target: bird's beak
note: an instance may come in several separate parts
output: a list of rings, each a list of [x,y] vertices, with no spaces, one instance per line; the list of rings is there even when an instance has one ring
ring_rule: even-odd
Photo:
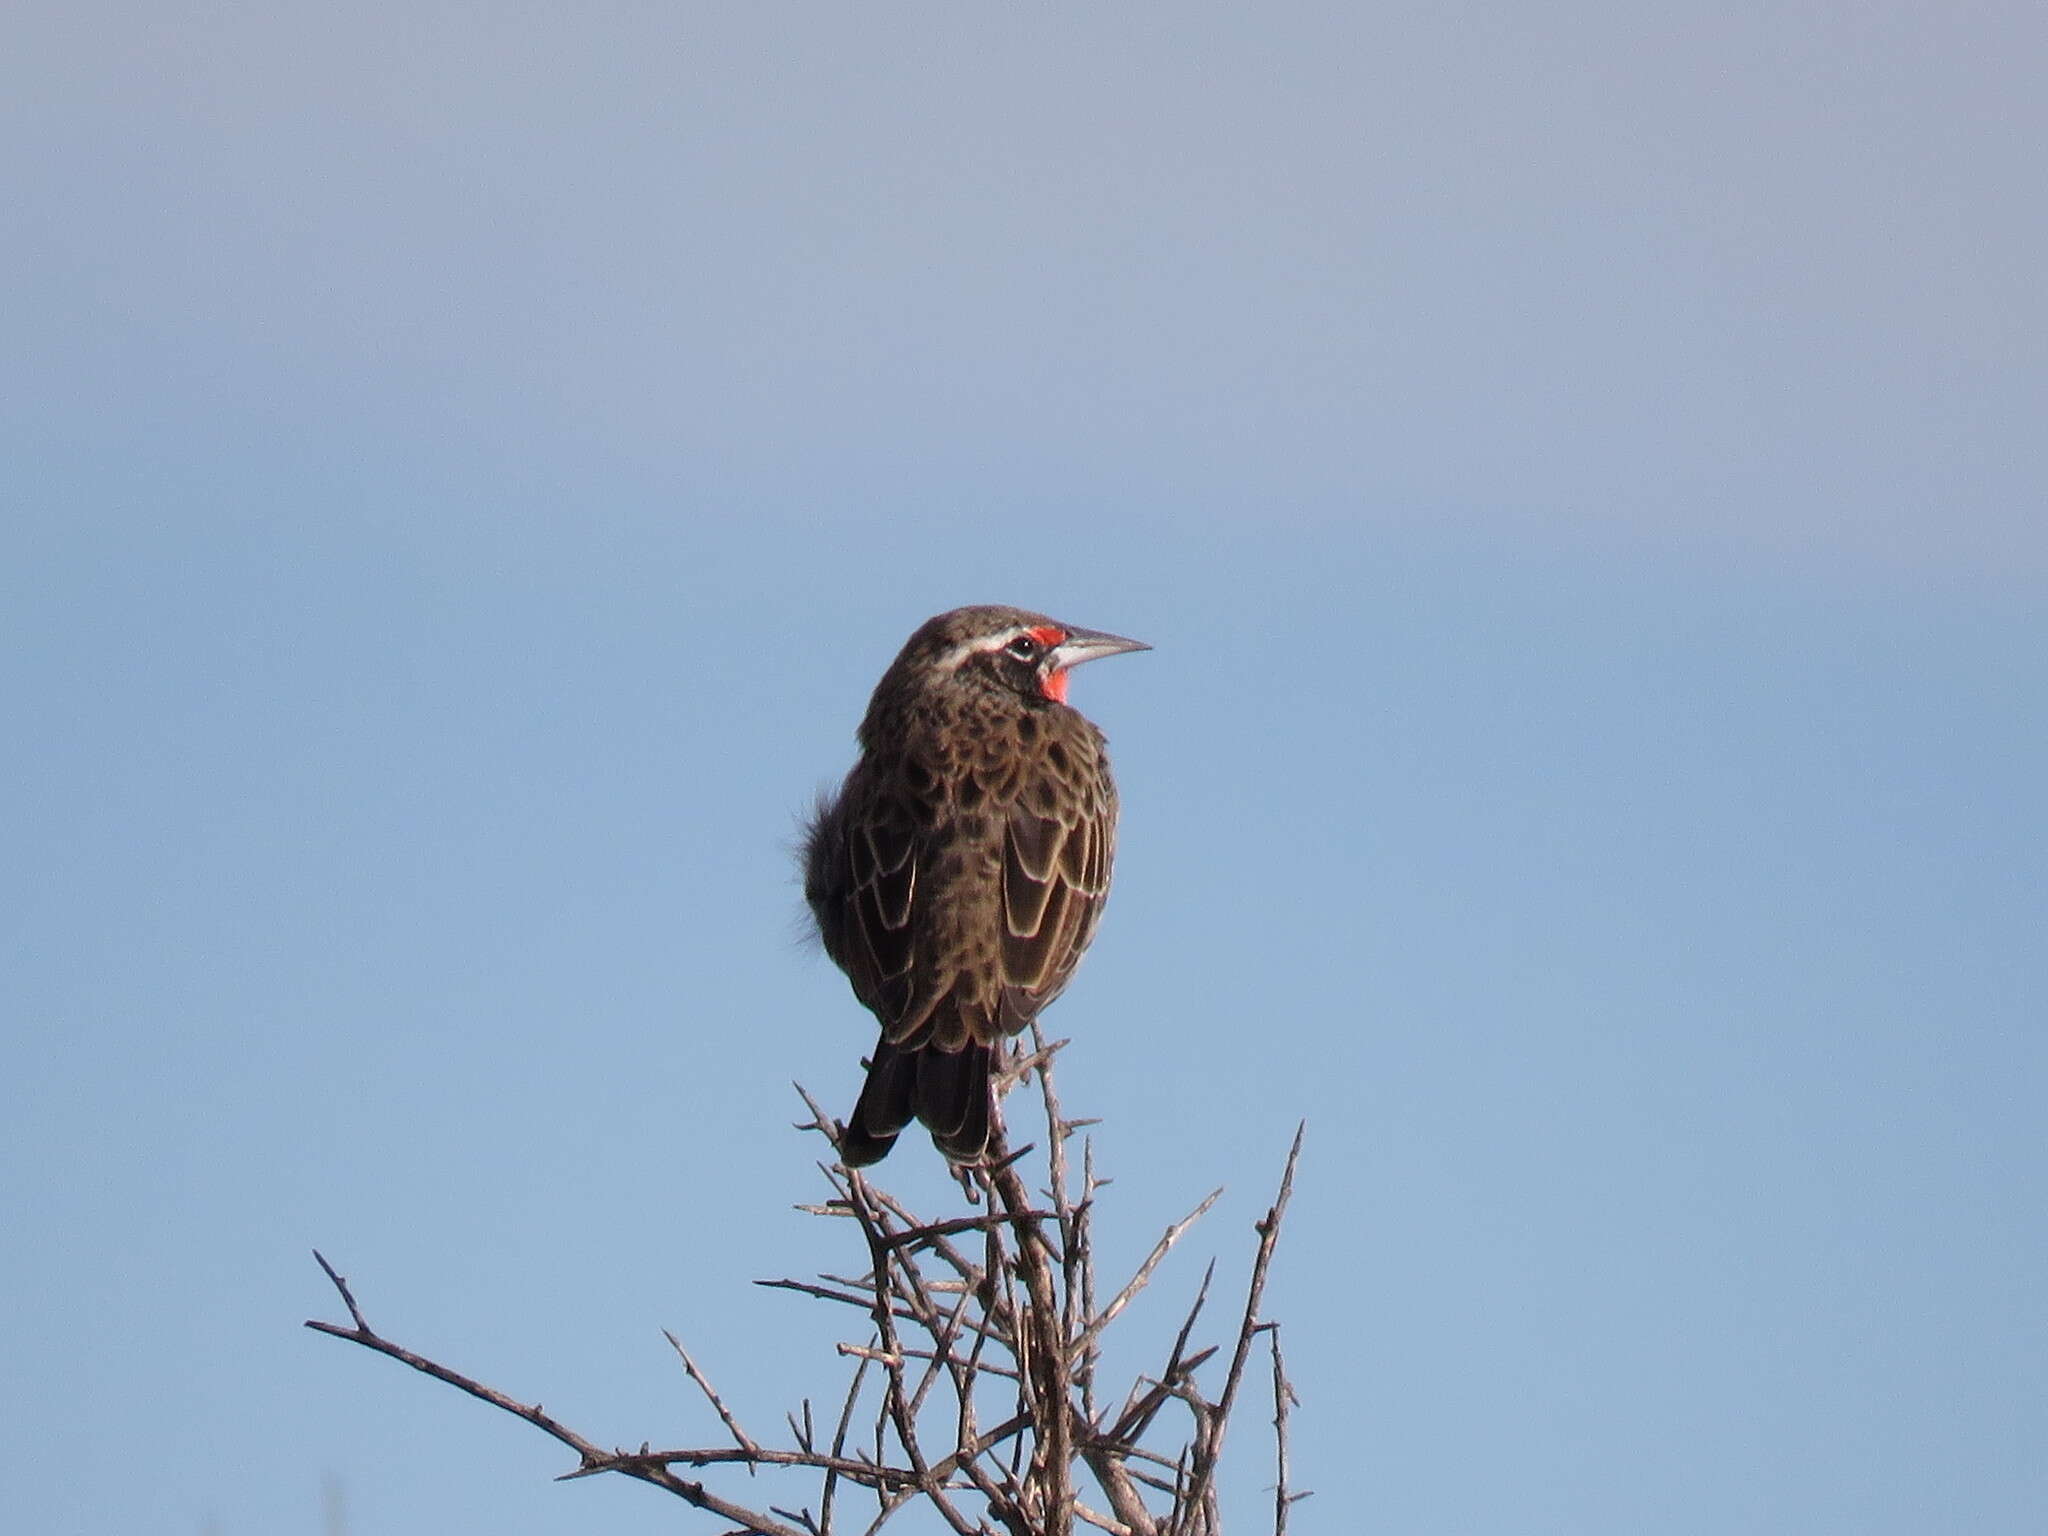
[[[1050,654],[1053,672],[1064,671],[1085,662],[1117,654],[1152,649],[1146,643],[1102,632],[1069,627],[1064,640]]]

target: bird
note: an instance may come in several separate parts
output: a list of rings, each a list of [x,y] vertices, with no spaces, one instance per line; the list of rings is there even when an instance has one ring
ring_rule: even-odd
[[[838,1138],[841,1163],[855,1168],[882,1160],[912,1119],[921,1121],[950,1162],[973,1163],[988,1152],[993,1108],[992,1071],[1003,1041],[1023,1030],[1063,991],[1094,934],[1110,884],[1119,803],[1102,732],[1068,703],[1069,672],[1081,663],[1150,646],[1013,607],[983,604],[940,613],[917,629],[879,680],[858,730],[860,755],[836,793],[822,794],[802,840],[803,890],[823,948],[882,1027],[862,1091]]]

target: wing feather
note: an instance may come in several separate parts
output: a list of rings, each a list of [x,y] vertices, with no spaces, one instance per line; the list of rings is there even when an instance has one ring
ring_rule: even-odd
[[[913,947],[912,914],[916,892],[920,833],[916,817],[904,806],[869,797],[848,813],[835,814],[820,824],[820,835],[838,839],[835,862],[846,885],[841,892],[827,894],[824,902],[837,920],[829,927],[823,914],[820,920],[834,958],[847,973],[856,996],[889,1027],[910,1006]]]
[[[1003,865],[1003,995],[998,1021],[1005,1033],[1019,1030],[1065,987],[1093,933],[1107,884],[1109,828],[1100,812],[1107,803],[1102,798],[1046,791],[1042,783],[1030,785],[1011,807],[1005,830]],[[1061,812],[1078,818],[1071,824],[1061,818]]]
[[[1056,875],[1062,850],[1068,840],[1065,828],[1056,820],[1038,817],[1020,808],[1010,816],[1005,840],[1003,866],[1003,908],[1006,942],[1031,939],[1040,932],[1049,899],[1061,883]]]

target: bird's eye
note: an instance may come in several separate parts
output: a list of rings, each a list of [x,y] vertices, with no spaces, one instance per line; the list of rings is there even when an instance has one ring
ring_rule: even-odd
[[[1021,661],[1035,661],[1042,654],[1042,647],[1039,641],[1029,634],[1024,634],[1016,637],[1004,648],[1008,654]]]

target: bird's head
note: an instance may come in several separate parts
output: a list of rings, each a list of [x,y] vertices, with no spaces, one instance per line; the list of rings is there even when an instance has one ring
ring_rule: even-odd
[[[890,670],[890,677],[920,680],[928,686],[958,684],[1005,691],[1034,702],[1065,704],[1069,670],[1085,662],[1121,653],[1150,649],[1145,643],[1060,622],[1041,614],[1004,606],[979,606],[958,609],[933,617],[914,634]]]

